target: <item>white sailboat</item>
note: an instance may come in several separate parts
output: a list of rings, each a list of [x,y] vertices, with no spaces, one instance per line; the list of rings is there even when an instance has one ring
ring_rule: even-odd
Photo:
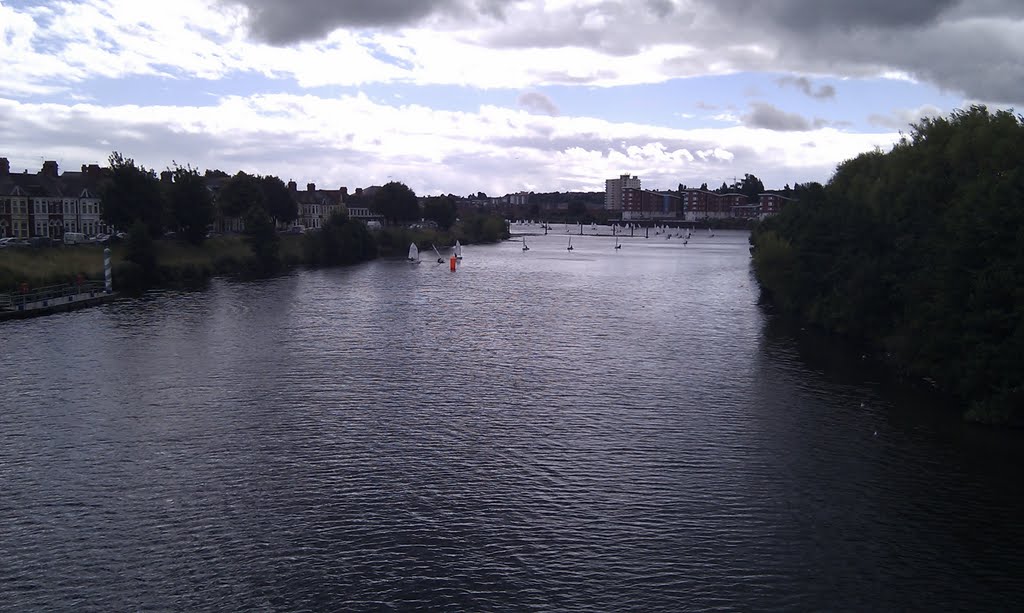
[[[525,235],[522,240],[522,251],[527,251],[530,249],[529,248],[526,242]]]
[[[418,264],[421,262],[418,248],[415,243],[411,243],[410,246],[407,259],[410,262],[414,264]]]
[[[454,255],[455,255],[457,259],[461,260],[463,256],[462,255],[462,248],[461,243],[457,240],[454,247]]]
[[[714,237],[714,233],[712,231],[710,227],[708,229],[708,236],[710,237]]]
[[[431,246],[433,250],[437,256],[437,263],[441,264],[445,262],[443,258],[433,243],[431,243]]]
[[[618,238],[616,236],[615,250],[621,249],[621,245],[619,242]]]
[[[571,241],[571,237],[570,235],[567,250],[572,252],[573,248]]]

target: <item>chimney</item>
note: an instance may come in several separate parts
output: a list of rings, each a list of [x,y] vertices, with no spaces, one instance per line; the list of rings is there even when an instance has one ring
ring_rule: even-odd
[[[358,196],[362,196],[363,190],[361,187],[357,187],[355,191],[355,195]]]
[[[90,178],[98,178],[102,172],[100,166],[97,164],[91,164],[83,167],[84,170]]]
[[[348,192],[347,187],[343,186],[339,189],[340,195],[341,193],[342,198],[344,198],[348,196]]]
[[[2,157],[0,160],[0,176],[5,176],[10,174],[10,164],[8,158]]]
[[[172,183],[173,172],[168,170],[160,172],[160,179],[161,183],[164,183],[168,184]]]
[[[307,183],[307,184],[306,188],[308,192],[312,192],[315,191],[316,187],[315,188],[315,183]]]
[[[44,161],[43,166],[41,172],[42,175],[47,176],[54,178],[57,178],[58,174],[58,166],[57,161]]]
[[[296,192],[297,190],[297,185],[295,181],[291,180],[287,183],[287,186],[290,192]]]

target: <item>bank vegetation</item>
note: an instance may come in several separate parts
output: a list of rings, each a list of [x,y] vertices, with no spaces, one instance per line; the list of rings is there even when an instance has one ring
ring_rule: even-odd
[[[826,186],[806,186],[798,203],[760,224],[751,235],[754,270],[766,297],[782,313],[859,344],[886,359],[908,376],[923,378],[963,401],[968,419],[989,423],[1024,425],[1024,118],[1007,111],[992,112],[979,105],[944,118],[922,119],[890,152],[872,151],[842,163]]]

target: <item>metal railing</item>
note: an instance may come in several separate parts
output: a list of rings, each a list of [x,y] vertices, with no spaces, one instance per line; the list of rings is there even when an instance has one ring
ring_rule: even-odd
[[[79,283],[45,286],[12,293],[0,294],[0,310],[19,310],[27,305],[46,302],[52,304],[63,298],[79,296],[86,294],[102,294],[105,290],[105,285],[103,281],[85,280]]]

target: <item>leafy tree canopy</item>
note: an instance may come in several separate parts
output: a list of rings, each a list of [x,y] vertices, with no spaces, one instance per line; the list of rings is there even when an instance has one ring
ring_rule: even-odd
[[[197,170],[188,166],[183,167],[175,165],[171,184],[167,186],[166,193],[170,216],[176,228],[189,243],[201,244],[205,238],[208,226],[213,222],[214,212],[212,198],[204,179]]]
[[[420,219],[420,209],[415,192],[401,182],[389,182],[374,193],[373,204],[374,209],[390,223],[399,224],[413,222]]]
[[[262,187],[262,181],[257,177],[240,171],[223,184],[217,195],[217,206],[223,215],[231,217],[242,217],[250,210],[256,208],[266,211],[266,201]]]
[[[755,271],[763,289],[783,310],[829,331],[861,341],[896,360],[910,374],[931,379],[970,405],[969,417],[982,421],[1024,423],[1024,248],[1024,118],[1007,111],[990,112],[982,105],[944,117],[924,119],[889,152],[870,151],[840,164],[828,185],[796,184],[792,193],[799,201],[761,224],[752,235]]]
[[[162,227],[164,203],[158,179],[153,171],[141,166],[136,166],[134,160],[114,151],[108,158],[111,172],[101,188],[101,205],[102,217],[105,222],[119,229],[131,228],[136,222],[143,222],[152,236],[159,236],[162,232]]]
[[[447,230],[455,223],[457,216],[457,212],[456,205],[453,199],[447,196],[440,196],[426,199],[423,209],[423,217],[437,223],[439,228],[443,230]]]
[[[259,177],[260,186],[263,193],[265,206],[270,217],[278,222],[289,223],[298,218],[298,205],[291,192],[283,181],[275,176],[269,175]]]

